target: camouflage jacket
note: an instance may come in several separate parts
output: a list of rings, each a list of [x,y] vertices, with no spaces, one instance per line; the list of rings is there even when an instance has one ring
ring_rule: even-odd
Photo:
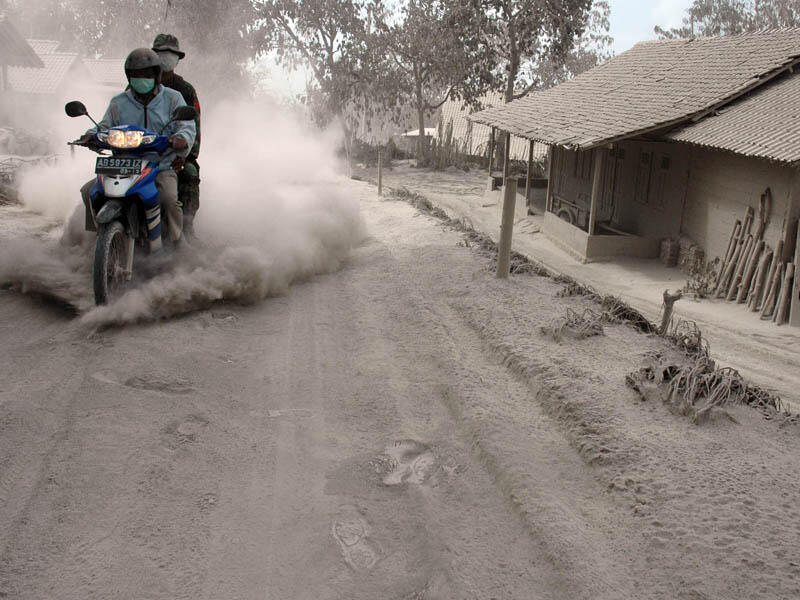
[[[189,155],[190,159],[196,159],[199,154],[201,138],[200,129],[200,115],[201,109],[197,94],[193,86],[178,74],[173,73],[168,81],[162,81],[163,85],[173,89],[181,93],[187,105],[192,106],[198,111],[198,116],[195,121],[196,129],[196,135],[195,142]]]

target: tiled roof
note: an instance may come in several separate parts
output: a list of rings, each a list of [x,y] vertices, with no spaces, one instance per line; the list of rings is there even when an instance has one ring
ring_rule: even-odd
[[[127,81],[124,70],[124,59],[84,59],[83,62],[91,75],[93,80],[98,83],[117,86],[123,88],[127,85]]]
[[[47,94],[54,93],[64,81],[66,75],[75,64],[81,62],[77,54],[67,53],[54,53],[39,56],[44,64],[44,68],[39,69],[18,67],[9,67],[8,74],[11,91],[23,93],[40,94]]]
[[[35,52],[8,20],[0,14],[0,64],[17,67],[41,68],[43,66],[41,61],[38,57]]]
[[[800,163],[800,74],[787,74],[729,105],[697,123],[666,135],[670,139],[733,152],[743,155],[787,163]]]
[[[33,50],[38,54],[48,54],[56,52],[61,42],[54,40],[28,39],[26,40]]]
[[[471,112],[468,108],[464,108],[461,100],[449,100],[442,106],[441,117],[441,128],[444,133],[451,122],[453,140],[458,144],[460,151],[473,156],[480,156],[486,154],[491,131],[491,127],[478,123],[472,123],[470,128],[469,116]],[[529,141],[512,135],[510,154],[512,159],[519,160],[527,160]],[[496,92],[490,92],[479,99],[482,105],[491,107],[504,105],[503,94]],[[534,144],[534,159],[542,159],[547,153],[547,147],[541,144]]]
[[[739,34],[733,36],[642,42],[608,62],[555,87],[533,94],[504,106],[486,110],[471,116],[472,121],[497,127],[523,137],[573,148],[589,148],[608,142],[675,125],[728,101],[740,94],[761,84],[787,67],[800,61],[800,28]]]

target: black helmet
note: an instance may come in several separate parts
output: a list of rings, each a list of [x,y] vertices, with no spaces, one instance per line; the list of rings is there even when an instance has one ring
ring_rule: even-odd
[[[157,83],[161,80],[161,64],[158,56],[151,48],[137,48],[130,53],[126,59],[124,66],[126,77],[130,80],[130,72],[145,69],[154,69],[155,78]]]

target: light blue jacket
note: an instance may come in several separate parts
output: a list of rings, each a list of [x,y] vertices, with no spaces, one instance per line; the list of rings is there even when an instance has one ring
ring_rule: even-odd
[[[159,155],[155,153],[143,157],[159,164],[160,170],[170,170],[173,160],[178,156],[187,156],[193,146],[196,134],[195,121],[174,121],[168,124],[175,109],[186,104],[181,93],[159,84],[157,93],[146,106],[137,100],[130,89],[112,98],[103,118],[99,123],[101,129],[107,129],[115,126],[128,125],[139,126],[167,136],[178,136],[184,138],[188,144],[186,150],[176,151],[170,148],[165,154]]]

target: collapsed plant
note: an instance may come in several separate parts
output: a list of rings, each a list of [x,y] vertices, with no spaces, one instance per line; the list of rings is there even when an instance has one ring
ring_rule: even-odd
[[[551,337],[558,342],[566,336],[576,339],[582,339],[598,335],[603,335],[603,323],[609,319],[607,313],[598,313],[587,308],[582,313],[578,313],[572,309],[568,308],[565,316],[556,320],[550,325],[540,327],[540,332]]]
[[[728,367],[718,367],[710,355],[710,348],[694,322],[679,321],[666,336],[688,357],[684,364],[676,364],[657,354],[649,357],[650,364],[626,376],[626,384],[636,392],[643,401],[660,399],[673,413],[690,417],[695,425],[704,423],[717,411],[728,405],[745,404],[760,410],[770,419],[775,413],[787,413],[779,397],[765,390],[747,383],[736,369]],[[728,413],[720,412],[726,417],[735,421]]]

